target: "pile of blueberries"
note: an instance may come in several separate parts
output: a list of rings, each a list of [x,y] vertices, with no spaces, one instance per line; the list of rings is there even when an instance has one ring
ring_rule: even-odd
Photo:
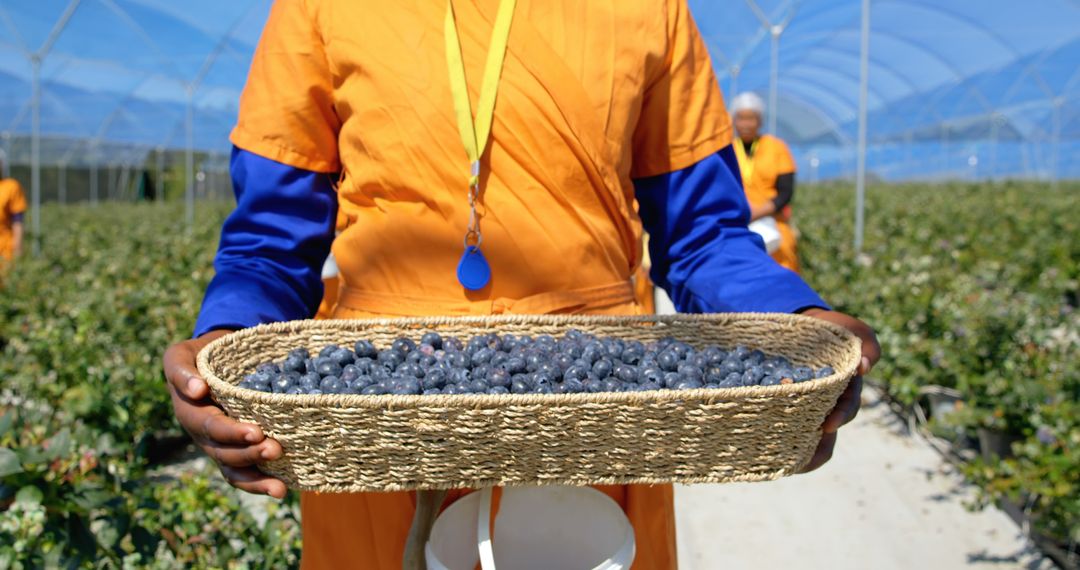
[[[466,342],[432,332],[425,333],[418,344],[409,338],[397,338],[389,349],[377,350],[371,342],[361,339],[350,349],[335,345],[326,346],[314,358],[305,347],[292,350],[284,361],[263,363],[239,383],[240,387],[265,392],[291,394],[433,395],[438,394],[542,394],[618,392],[781,385],[825,377],[835,372],[829,366],[819,370],[794,366],[785,358],[738,346],[729,351],[713,345],[700,350],[670,337],[648,344],[611,337],[599,337],[572,329],[561,338],[487,334],[473,337]]]

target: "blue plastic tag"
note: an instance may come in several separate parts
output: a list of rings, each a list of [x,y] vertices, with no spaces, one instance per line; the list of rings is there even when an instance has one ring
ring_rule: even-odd
[[[458,266],[457,271],[458,280],[466,289],[473,290],[478,290],[482,289],[489,283],[491,276],[491,269],[486,259],[479,248],[473,244],[466,247]]]

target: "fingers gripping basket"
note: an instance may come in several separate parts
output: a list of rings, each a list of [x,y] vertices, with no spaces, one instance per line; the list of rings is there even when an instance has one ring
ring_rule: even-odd
[[[259,326],[227,335],[206,346],[198,356],[198,366],[216,399],[233,418],[258,424],[281,443],[285,456],[262,467],[296,489],[335,492],[383,491],[519,485],[758,481],[792,474],[809,461],[821,435],[820,425],[856,372],[860,357],[860,341],[844,329],[818,319],[784,314],[716,314],[633,317],[517,316],[335,321],[298,321]],[[700,348],[711,343],[730,348],[739,343],[788,358],[797,365],[834,368],[836,373],[823,379],[779,386],[620,393],[390,396],[270,394],[239,388],[235,385],[260,362],[282,359],[290,349],[303,346],[316,350],[329,343],[348,344],[366,338],[382,349],[399,336],[417,337],[427,329],[464,338],[487,333],[558,336],[569,329],[648,342],[671,336]]]

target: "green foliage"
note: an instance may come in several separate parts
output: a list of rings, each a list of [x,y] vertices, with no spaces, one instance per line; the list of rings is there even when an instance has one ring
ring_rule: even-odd
[[[867,195],[865,253],[857,257],[853,250],[853,190],[845,186],[800,188],[795,219],[803,233],[800,249],[807,277],[838,309],[857,315],[876,327],[884,352],[873,374],[895,399],[911,407],[920,401],[921,388],[932,384],[957,389],[964,395],[965,407],[949,416],[949,429],[972,436],[979,427],[1022,436],[1014,458],[976,461],[967,467],[968,475],[985,490],[984,500],[1007,498],[1032,502],[1036,526],[1061,540],[1077,539],[1080,532],[1080,410],[1077,406],[1080,391],[1080,222],[1075,215],[1078,186],[1064,185],[1057,191],[1037,183],[1007,183],[997,186],[964,184],[910,185],[871,188]]]
[[[43,256],[23,259],[4,280],[0,294],[0,543],[0,568],[69,567],[75,568],[196,567],[254,568],[296,566],[301,542],[295,497],[271,509],[268,520],[259,523],[215,473],[192,473],[178,479],[153,475],[150,459],[160,438],[182,434],[172,415],[160,361],[164,347],[190,334],[202,293],[211,276],[216,238],[228,209],[225,205],[200,205],[196,228],[184,230],[182,205],[110,205],[98,207],[48,207],[44,212]]]

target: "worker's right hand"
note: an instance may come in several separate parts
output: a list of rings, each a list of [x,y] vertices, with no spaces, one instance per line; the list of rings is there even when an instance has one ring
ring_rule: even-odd
[[[176,417],[198,446],[217,463],[222,474],[231,485],[247,492],[268,495],[281,499],[285,496],[287,488],[282,481],[262,473],[256,466],[260,463],[277,459],[282,456],[282,448],[278,442],[265,436],[258,425],[238,422],[228,417],[210,398],[209,386],[198,373],[195,356],[205,345],[230,331],[213,331],[198,338],[178,343],[170,347],[164,355],[164,370]]]

